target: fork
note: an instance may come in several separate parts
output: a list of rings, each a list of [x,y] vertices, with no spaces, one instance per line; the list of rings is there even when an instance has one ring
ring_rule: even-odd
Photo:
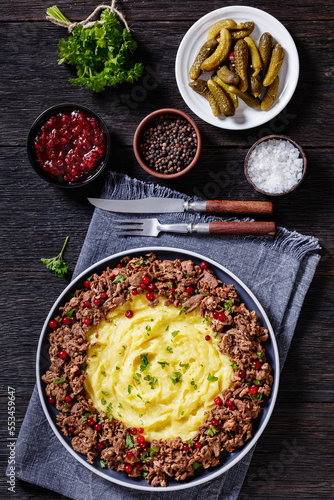
[[[219,221],[207,223],[199,223],[195,224],[189,223],[162,224],[155,218],[149,218],[145,219],[121,219],[113,221],[119,225],[112,226],[118,236],[150,236],[157,237],[160,232],[190,233],[209,234],[236,235],[274,235],[276,232],[276,223],[267,221],[262,222],[254,221],[236,221]]]

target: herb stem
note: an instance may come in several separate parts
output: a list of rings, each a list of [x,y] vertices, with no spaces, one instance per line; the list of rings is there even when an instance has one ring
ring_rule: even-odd
[[[51,17],[53,17],[61,21],[68,22],[70,23],[71,21],[65,16],[64,15],[56,5],[53,6],[47,9],[47,14]]]

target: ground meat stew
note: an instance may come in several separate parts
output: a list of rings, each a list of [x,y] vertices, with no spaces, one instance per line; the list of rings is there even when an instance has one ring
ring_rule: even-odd
[[[102,468],[109,467],[117,471],[124,471],[131,477],[145,478],[152,486],[167,486],[168,476],[180,481],[193,477],[196,469],[218,466],[223,452],[231,452],[245,443],[252,436],[252,421],[260,414],[264,397],[270,396],[273,379],[263,343],[269,337],[268,330],[260,326],[254,311],[250,311],[241,303],[233,285],[225,284],[218,280],[205,261],[197,265],[190,260],[159,261],[153,253],[135,258],[124,257],[115,268],[108,268],[100,275],[95,274],[86,280],[84,284],[49,323],[50,367],[42,378],[45,383],[45,391],[50,404],[54,404],[59,411],[57,421],[65,436],[69,436],[74,450],[87,456],[87,462],[92,463],[97,456]],[[84,387],[88,357],[89,345],[86,336],[90,325],[97,325],[111,311],[128,301],[130,309],[132,295],[146,294],[148,307],[156,307],[159,297],[165,297],[164,305],[179,308],[182,315],[198,309],[199,313],[211,327],[212,335],[219,338],[218,347],[221,353],[229,356],[234,371],[230,388],[217,395],[214,401],[215,405],[206,415],[205,420],[191,440],[183,442],[180,437],[173,439],[145,441],[145,429],[130,428],[110,414],[97,411]]]

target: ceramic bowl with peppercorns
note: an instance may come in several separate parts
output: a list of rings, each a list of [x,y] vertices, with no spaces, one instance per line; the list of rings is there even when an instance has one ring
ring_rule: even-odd
[[[171,108],[163,108],[155,111],[144,118],[137,128],[133,141],[134,152],[137,160],[143,169],[152,175],[161,178],[167,179],[179,177],[187,173],[197,163],[201,150],[201,139],[200,132],[195,122],[185,113],[179,110]]]
[[[27,150],[30,162],[34,169],[42,178],[50,183],[63,188],[72,188],[84,186],[97,178],[106,167],[110,154],[110,138],[108,129],[104,121],[95,113],[83,106],[72,104],[60,104],[52,107],[44,111],[34,122],[28,135]]]

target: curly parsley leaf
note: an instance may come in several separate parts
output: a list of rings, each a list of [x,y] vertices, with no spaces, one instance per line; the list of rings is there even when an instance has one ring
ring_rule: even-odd
[[[156,377],[153,377],[148,374],[144,378],[144,380],[148,381],[149,384],[152,390],[154,389],[154,387],[158,380]]]
[[[234,299],[230,299],[229,301],[225,302],[224,306],[226,310],[232,314],[233,313],[233,309],[232,307],[234,303]]]
[[[125,447],[128,448],[133,448],[134,446],[133,441],[131,435],[127,434],[126,436],[125,443]]]
[[[211,426],[210,427],[207,432],[209,436],[210,435],[212,438],[216,433],[217,435],[218,431],[215,427]]]
[[[107,462],[101,459],[100,461],[100,465],[102,469],[107,468],[107,464],[108,466]]]
[[[69,238],[69,236],[67,236],[64,243],[61,251],[57,257],[47,259],[45,258],[41,258],[42,263],[50,270],[54,272],[55,276],[61,278],[65,277],[68,271],[68,269],[69,265],[65,262],[64,262],[62,257]]]

